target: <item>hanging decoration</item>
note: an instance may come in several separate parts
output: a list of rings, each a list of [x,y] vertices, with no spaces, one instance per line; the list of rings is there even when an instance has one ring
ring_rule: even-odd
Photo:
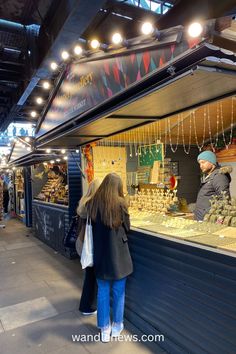
[[[82,152],[85,158],[86,162],[86,166],[85,171],[87,178],[88,183],[90,183],[94,178],[94,171],[93,160],[92,151],[92,147],[96,146],[96,143],[90,143],[92,144],[87,144],[82,150]]]

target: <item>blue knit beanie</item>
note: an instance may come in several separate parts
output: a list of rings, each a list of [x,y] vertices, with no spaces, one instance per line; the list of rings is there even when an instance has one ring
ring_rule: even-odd
[[[202,152],[198,155],[197,160],[204,160],[209,162],[215,165],[217,165],[216,155],[211,151],[206,151]]]

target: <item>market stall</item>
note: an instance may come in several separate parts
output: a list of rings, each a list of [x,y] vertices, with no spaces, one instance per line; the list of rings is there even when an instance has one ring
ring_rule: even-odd
[[[20,154],[15,152],[14,147],[9,162],[11,168],[14,170],[16,199],[15,203],[17,212],[18,203],[20,192],[25,192],[20,196],[24,197],[24,206],[28,216],[27,226],[33,226],[35,236],[52,247],[57,251],[69,258],[77,257],[75,250],[65,247],[63,241],[65,236],[69,231],[70,225],[72,218],[75,214],[75,210],[80,196],[81,191],[80,159],[79,154],[70,152],[69,156],[67,151],[62,149],[64,151],[58,150],[50,151],[46,149],[34,150],[26,154],[25,153]],[[20,191],[20,182],[24,183]],[[20,173],[22,170],[23,175],[22,180]],[[26,201],[24,195],[28,196]]]
[[[134,271],[127,284],[127,318],[145,333],[163,333],[166,341],[158,344],[171,353],[211,353],[234,352],[236,346],[234,332],[236,323],[235,300],[236,276],[236,235],[235,231],[236,201],[225,198],[213,200],[210,211],[202,224],[192,219],[191,204],[195,202],[200,180],[200,173],[196,158],[203,148],[218,149],[220,140],[226,149],[233,144],[235,119],[236,55],[227,49],[236,40],[232,34],[229,40],[221,41],[222,49],[211,44],[215,38],[203,38],[194,42],[178,36],[182,29],[167,31],[165,40],[132,48],[126,51],[82,60],[79,64],[80,71],[76,71],[76,64],[72,64],[49,110],[38,128],[37,146],[57,148],[62,145],[72,149],[82,146],[82,166],[87,176],[87,181],[83,187],[95,177],[103,178],[108,172],[116,172],[121,176],[129,199],[132,230],[129,239],[134,266]],[[70,99],[78,102],[71,110]],[[225,29],[217,34],[219,38]]]

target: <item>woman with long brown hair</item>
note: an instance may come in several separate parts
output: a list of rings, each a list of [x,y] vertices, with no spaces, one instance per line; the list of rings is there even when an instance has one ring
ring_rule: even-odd
[[[133,272],[133,267],[127,241],[128,241],[126,233],[130,230],[130,224],[128,210],[123,191],[122,179],[116,173],[111,173],[106,176],[92,199],[87,204],[87,208],[88,214],[92,221],[94,248],[94,266],[98,287],[97,305],[98,315],[97,313],[98,326],[101,330],[101,337],[102,341],[106,342],[110,340],[110,335],[114,336],[119,336],[124,327],[123,323],[126,277]],[[110,318],[110,288],[112,288],[113,300],[113,321],[111,327]]]

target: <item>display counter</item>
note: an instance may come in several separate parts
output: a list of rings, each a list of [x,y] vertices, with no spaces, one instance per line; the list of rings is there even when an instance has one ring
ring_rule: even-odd
[[[236,258],[217,247],[214,251],[210,247],[201,245],[196,243],[192,244],[182,239],[176,239],[171,236],[164,235],[164,229],[161,233],[141,230],[133,227],[129,234],[129,244],[134,266],[134,272],[128,279],[127,284],[125,317],[138,328],[148,335],[164,334],[164,341],[156,342],[158,353],[160,346],[169,353],[218,354],[235,352],[236,344],[235,330],[236,326]]]
[[[186,241],[196,244],[199,244],[231,252],[236,252],[236,227],[230,227],[220,224],[216,224],[204,221],[205,222],[198,222],[192,219],[189,219],[189,214],[180,213],[172,214],[172,216],[166,215],[157,215],[144,212],[133,213],[133,215],[131,210],[131,225],[136,228],[143,230],[142,232],[151,232],[154,236],[155,234]]]

